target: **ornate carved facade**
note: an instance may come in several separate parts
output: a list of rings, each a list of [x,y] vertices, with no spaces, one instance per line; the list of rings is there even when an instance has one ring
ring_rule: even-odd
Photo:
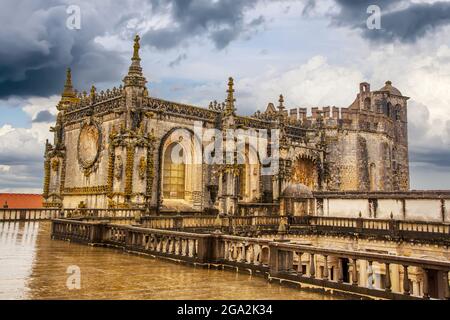
[[[236,115],[233,78],[229,79],[226,101],[222,103],[212,102],[208,109],[163,100],[151,96],[140,66],[139,37],[136,37],[131,65],[121,87],[99,92],[93,86],[89,94],[74,91],[69,70],[61,100],[57,107],[59,112],[55,126],[51,129],[54,133],[54,144],[47,143],[45,153],[45,167],[44,195],[46,206],[77,207],[82,203],[91,208],[120,208],[143,207],[153,211],[168,209],[205,211],[214,209],[226,214],[235,214],[238,202],[277,202],[281,193],[291,184],[304,184],[312,190],[335,191],[405,191],[409,189],[409,176],[407,130],[407,99],[389,82],[378,91],[371,91],[368,83],[362,83],[356,99],[348,108],[339,109],[335,107],[312,108],[312,115],[308,116],[304,108],[285,110],[283,95],[276,106],[270,103],[264,112],[258,112],[249,117]],[[265,167],[257,151],[246,145],[241,153],[236,149],[224,151],[224,157],[240,157],[245,160],[240,164],[206,164],[202,159],[212,139],[199,141],[196,131],[200,122],[203,129],[218,129],[224,140],[228,129],[279,130],[279,170],[273,175],[262,174]],[[268,151],[276,139],[269,134],[265,139]],[[182,159],[181,164],[174,159],[174,154]]]

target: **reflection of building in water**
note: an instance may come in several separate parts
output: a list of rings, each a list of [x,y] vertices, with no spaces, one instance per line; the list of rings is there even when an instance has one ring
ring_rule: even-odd
[[[290,185],[302,184],[314,191],[404,191],[409,190],[409,176],[407,130],[407,98],[388,81],[382,89],[372,91],[369,84],[363,82],[355,100],[348,108],[339,109],[335,107],[312,108],[312,115],[308,115],[305,108],[286,110],[282,95],[276,105],[270,103],[264,112],[258,112],[248,118],[236,114],[233,79],[229,79],[226,101],[222,103],[214,102],[205,108],[167,101],[152,97],[140,65],[138,36],[135,40],[131,65],[121,87],[99,92],[93,86],[89,93],[78,93],[73,89],[69,70],[61,100],[57,106],[59,112],[56,125],[52,130],[55,136],[53,144],[46,143],[44,194],[46,207],[76,207],[82,202],[93,208],[119,208],[144,207],[154,211],[162,209],[192,209],[198,211],[217,209],[223,213],[235,214],[238,203],[277,202],[283,191]],[[267,165],[263,163],[259,153],[246,141],[244,149],[225,152],[224,158],[244,160],[242,164],[209,164],[193,161],[206,152],[211,140],[199,141],[195,126],[196,122],[201,122],[204,129],[219,129],[223,134],[228,129],[252,129],[279,130],[280,151],[279,172],[269,176],[261,174]],[[266,139],[268,151],[275,142],[274,136],[270,135]],[[175,161],[171,155],[175,149],[184,161]]]

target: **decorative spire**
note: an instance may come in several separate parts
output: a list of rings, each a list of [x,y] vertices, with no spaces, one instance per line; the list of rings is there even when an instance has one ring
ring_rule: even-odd
[[[147,81],[143,75],[142,68],[140,64],[141,60],[139,53],[140,47],[140,38],[137,34],[134,39],[133,51],[133,55],[131,59],[132,62],[129,68],[128,74],[124,79],[125,87],[130,86],[144,87]]]
[[[139,55],[140,45],[139,40],[140,42],[140,37],[136,34],[134,41],[134,47],[133,45],[134,50],[133,55],[131,61],[132,61],[131,65],[129,69],[129,75],[133,74],[142,76],[142,69],[140,63],[141,59]]]
[[[67,68],[66,74],[66,78],[64,86],[64,89],[61,96],[61,101],[58,103],[57,108],[60,112],[66,109],[71,103],[75,103],[79,101],[79,100],[74,89],[73,89],[71,73],[71,69]]]
[[[283,95],[280,95],[279,98],[279,104],[278,109],[281,114],[285,109],[284,104],[284,99]]]
[[[91,102],[93,105],[96,101],[96,88],[93,84],[90,91],[90,96]]]
[[[235,103],[236,99],[234,97],[234,91],[235,93],[234,86],[234,81],[232,77],[229,78],[228,86],[226,104],[225,113],[226,115],[230,115],[235,114]]]
[[[62,97],[65,98],[74,98],[76,97],[73,89],[72,82],[71,73],[71,69],[69,68],[67,68],[66,75],[66,79],[64,87],[64,92],[63,90]]]

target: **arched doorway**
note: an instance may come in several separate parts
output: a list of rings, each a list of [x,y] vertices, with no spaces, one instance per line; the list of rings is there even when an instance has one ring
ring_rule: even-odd
[[[177,211],[202,210],[202,197],[205,187],[203,181],[202,168],[202,147],[201,142],[191,129],[183,128],[173,128],[163,136],[159,149],[158,164],[157,203],[159,213],[162,209],[167,212]]]

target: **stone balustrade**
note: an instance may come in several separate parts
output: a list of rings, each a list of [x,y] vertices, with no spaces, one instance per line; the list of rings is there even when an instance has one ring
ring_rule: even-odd
[[[132,219],[137,216],[141,216],[145,214],[145,210],[141,209],[97,209],[79,208],[77,209],[64,209],[64,217],[74,218],[77,217],[90,218],[88,217],[103,218],[128,218]]]
[[[25,209],[0,208],[0,222],[9,221],[26,221],[47,220],[52,219],[60,217],[60,209],[49,209],[45,208],[39,209],[29,209],[23,208]]]
[[[238,206],[238,212],[240,216],[246,216],[259,215],[263,216],[274,215],[278,215],[279,213],[279,204],[275,203],[239,203]]]
[[[46,220],[62,217],[69,218],[104,218],[133,219],[137,216],[141,216],[146,212],[141,209],[53,209],[47,208],[29,209],[25,208],[21,209],[4,208],[0,208],[0,222],[5,221],[23,221]]]
[[[123,248],[130,252],[136,252],[210,266],[230,267],[259,273],[271,280],[287,281],[317,288],[333,290],[374,298],[399,299],[427,299],[432,298],[449,299],[449,280],[450,262],[377,253],[366,251],[352,251],[304,245],[282,240],[272,240],[225,235],[219,232],[209,233],[197,233],[155,229],[110,224],[105,222],[86,222],[63,219],[52,220],[52,238]]]
[[[450,299],[448,274],[450,270],[450,262],[392,255],[361,251],[353,251],[322,248],[285,242],[272,242],[270,246],[270,277],[310,284],[316,286],[325,287],[375,297],[393,299],[401,299],[412,297],[428,299],[432,297],[442,299]],[[421,283],[417,286],[412,285],[413,280]],[[414,277],[410,277],[409,273],[414,273]]]
[[[147,216],[141,218],[141,222],[144,227],[159,229],[178,230],[200,229],[215,230],[217,229],[225,231],[240,229],[249,229],[252,227],[256,227],[272,231],[276,231],[280,221],[280,216],[248,216],[244,217],[236,216],[171,216]]]
[[[375,237],[395,239],[399,239],[420,240],[429,242],[450,243],[450,224],[446,223],[415,221],[406,221],[390,219],[389,220],[356,218],[322,217],[311,216],[306,216],[302,217],[289,217],[290,233],[328,234],[333,235],[357,234],[360,236]]]

